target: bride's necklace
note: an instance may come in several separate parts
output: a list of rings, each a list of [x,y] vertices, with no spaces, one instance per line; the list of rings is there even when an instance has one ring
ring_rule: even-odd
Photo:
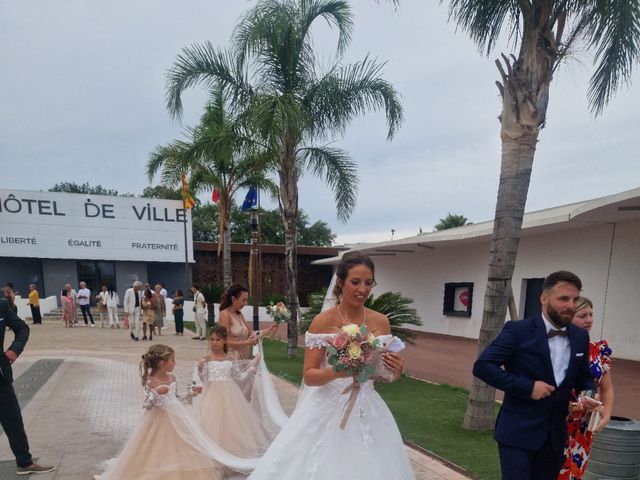
[[[348,319],[349,318],[345,318],[340,310],[339,305],[337,308],[336,306],[339,315],[342,321],[342,325],[346,325],[350,323]],[[363,306],[362,311],[362,320],[361,325],[365,323],[365,309]]]

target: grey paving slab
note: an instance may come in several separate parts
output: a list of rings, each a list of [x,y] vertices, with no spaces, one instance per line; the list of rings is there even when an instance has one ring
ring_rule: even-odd
[[[142,414],[142,391],[137,368],[142,354],[149,346],[149,342],[132,342],[123,330],[81,327],[66,329],[56,321],[34,326],[28,347],[15,365],[16,374],[23,372],[36,362],[43,359],[59,359],[63,362],[22,411],[32,451],[44,463],[54,463],[59,468],[54,472],[37,476],[38,480],[89,480],[93,474],[104,470],[104,462],[117,455]],[[175,372],[180,383],[188,385],[192,363],[204,353],[206,342],[194,341],[188,336],[162,335],[155,343],[166,343],[176,350],[177,366]],[[407,448],[418,480],[460,480],[468,478],[426,455]],[[285,411],[292,412],[297,398],[297,387],[283,380],[273,377]],[[0,460],[8,460],[12,458],[5,436],[0,434]]]

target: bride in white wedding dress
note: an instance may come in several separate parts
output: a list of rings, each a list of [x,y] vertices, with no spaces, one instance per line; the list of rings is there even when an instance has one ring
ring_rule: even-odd
[[[415,478],[396,423],[386,404],[374,389],[372,379],[360,386],[353,409],[349,414],[343,429],[341,424],[350,395],[349,388],[354,379],[344,372],[336,372],[328,365],[326,348],[339,328],[347,324],[366,325],[368,330],[379,339],[382,345],[388,345],[392,338],[389,321],[386,316],[364,307],[364,302],[375,284],[373,263],[368,257],[355,252],[344,255],[337,269],[335,294],[339,301],[338,305],[323,312],[314,319],[305,338],[304,383],[296,408],[289,420],[265,453],[249,478],[253,480],[290,480],[303,478],[307,480],[330,480],[341,478],[352,480],[406,480]],[[390,382],[399,378],[405,362],[399,354],[388,351],[383,353],[376,372]]]

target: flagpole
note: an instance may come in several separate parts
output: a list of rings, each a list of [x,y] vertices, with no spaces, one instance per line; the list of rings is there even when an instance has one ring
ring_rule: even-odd
[[[190,290],[189,281],[189,264],[188,253],[187,230],[187,215],[186,202],[183,195],[183,207],[185,218],[184,216],[183,228],[185,251],[184,276],[184,282],[185,288],[184,293],[185,297]]]

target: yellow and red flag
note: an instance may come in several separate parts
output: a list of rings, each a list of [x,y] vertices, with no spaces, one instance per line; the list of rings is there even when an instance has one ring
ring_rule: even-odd
[[[186,176],[187,175],[183,174],[181,175],[182,189],[182,195],[184,203],[186,209],[192,209],[196,204],[195,200],[189,194]]]

